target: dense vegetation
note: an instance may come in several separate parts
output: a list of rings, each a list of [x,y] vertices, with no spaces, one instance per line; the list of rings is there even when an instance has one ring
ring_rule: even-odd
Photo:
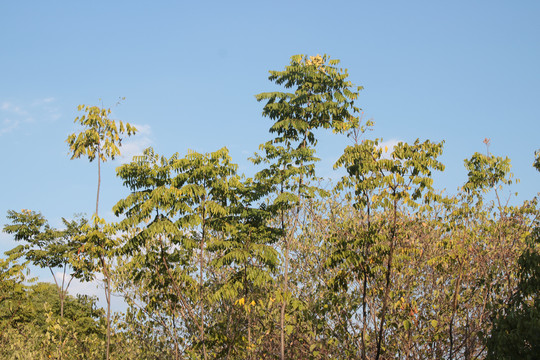
[[[10,359],[420,359],[535,358],[540,351],[540,324],[539,209],[536,198],[513,207],[504,195],[513,182],[509,159],[491,155],[488,140],[486,154],[475,153],[464,162],[469,174],[458,194],[448,195],[433,187],[432,172],[445,170],[439,159],[444,144],[417,140],[413,144],[399,143],[392,149],[382,148],[380,139],[369,139],[366,132],[373,124],[363,119],[356,102],[360,88],[352,85],[337,61],[324,56],[294,56],[284,71],[271,71],[269,79],[291,92],[261,93],[256,98],[264,103],[263,115],[272,121],[270,138],[251,159],[259,170],[252,179],[239,174],[226,148],[204,154],[191,151],[185,155],[160,156],[150,148],[131,162],[117,168],[117,174],[131,193],[112,208],[119,222],[109,223],[99,217],[100,164],[120,154],[121,137],[135,134],[135,127],[108,119],[111,110],[81,105],[84,115],[76,119],[84,129],[66,140],[75,159],[82,156],[98,162],[98,185],[95,215],[90,219],[65,220],[63,229],[54,229],[37,210],[10,211],[4,230],[21,243],[0,261],[0,357]],[[347,172],[337,184],[324,183],[315,174],[317,136],[322,130],[347,135],[353,140],[334,166]],[[66,294],[72,279],[90,280],[101,273],[109,309],[96,309],[95,299]],[[64,273],[54,284],[33,283],[24,275],[28,263]],[[129,306],[127,313],[110,313],[111,293],[121,294]],[[539,153],[534,164],[540,171]]]

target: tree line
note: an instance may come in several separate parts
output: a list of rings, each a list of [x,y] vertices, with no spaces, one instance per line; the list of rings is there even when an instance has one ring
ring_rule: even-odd
[[[362,88],[348,81],[348,71],[328,56],[296,55],[282,71],[270,71],[269,80],[283,87],[283,91],[257,94],[257,100],[264,103],[262,115],[271,120],[270,137],[250,159],[258,170],[252,178],[241,174],[225,147],[214,152],[160,155],[151,148],[115,170],[130,193],[112,208],[119,221],[110,223],[98,215],[102,163],[119,156],[122,139],[138,132],[134,126],[110,119],[110,109],[79,105],[81,131],[66,139],[73,159],[83,157],[99,164],[95,214],[90,218],[63,219],[62,229],[53,228],[38,210],[9,211],[3,230],[20,243],[0,260],[0,355],[7,359],[346,359],[534,359],[540,351],[540,253],[539,206],[536,198],[511,206],[508,194],[513,181],[509,159],[492,155],[486,138],[486,153],[476,153],[464,162],[469,174],[456,194],[450,195],[433,187],[433,172],[445,170],[439,159],[444,144],[418,140],[410,144],[401,142],[391,149],[382,146],[382,140],[367,137],[374,122],[364,119],[356,101]],[[333,167],[346,173],[337,183],[327,183],[316,175],[317,136],[323,131],[349,136],[351,141]],[[108,309],[97,309],[95,298],[67,294],[73,279],[88,281],[101,277]],[[55,284],[37,283],[28,277],[27,264],[50,269]],[[120,294],[128,305],[126,312],[111,313],[112,294]],[[540,172],[540,152],[536,152],[534,165]]]

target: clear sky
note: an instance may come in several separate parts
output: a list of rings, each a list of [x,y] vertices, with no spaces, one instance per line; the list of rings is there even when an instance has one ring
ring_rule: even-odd
[[[365,86],[358,101],[367,118],[375,120],[375,130],[367,136],[382,138],[386,141],[445,140],[444,154],[445,172],[437,176],[435,186],[451,193],[467,179],[462,160],[485,150],[482,140],[490,137],[492,154],[511,157],[514,173],[522,182],[512,189],[519,192],[516,202],[532,198],[540,189],[540,174],[531,167],[534,151],[540,147],[540,20],[540,1],[293,1],[1,1],[0,6],[0,185],[0,224],[5,224],[7,209],[29,209],[41,211],[54,226],[59,226],[61,217],[72,217],[74,213],[93,214],[97,181],[97,165],[82,159],[70,161],[65,138],[78,129],[73,123],[79,104],[112,106],[114,118],[134,124],[143,130],[123,148],[127,157],[103,166],[101,213],[113,221],[111,207],[127,193],[115,175],[115,168],[148,145],[167,157],[178,151],[182,157],[189,148],[204,153],[227,146],[242,172],[254,172],[246,160],[267,138],[271,121],[261,117],[262,106],[253,95],[277,88],[267,80],[269,70],[282,70],[293,54],[327,54],[342,61],[354,84]],[[350,140],[339,136],[323,136],[317,153],[323,159],[318,174],[327,177],[338,177],[330,168]],[[0,236],[1,253],[15,245],[3,232]],[[127,98],[120,106],[114,106],[120,96]]]

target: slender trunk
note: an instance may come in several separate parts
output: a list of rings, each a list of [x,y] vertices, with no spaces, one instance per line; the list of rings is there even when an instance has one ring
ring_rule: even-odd
[[[449,360],[453,360],[453,352],[454,339],[453,328],[454,320],[457,308],[457,302],[459,290],[461,283],[463,268],[463,263],[461,263],[460,266],[458,278],[456,284],[454,291],[454,293],[452,305],[452,312],[449,327],[449,339],[450,343],[449,354]]]
[[[283,292],[282,297],[283,295],[281,310],[280,322],[281,330],[281,360],[285,360],[285,318],[286,300],[285,298],[288,291],[288,278],[289,256],[289,242],[287,236],[285,246],[285,264],[283,284]]]
[[[110,312],[111,308],[110,299],[111,294],[110,283],[110,278],[108,270],[106,265],[106,261],[104,255],[101,255],[101,260],[102,264],[103,274],[105,278],[105,293],[107,304],[107,322],[106,345],[106,360],[109,360],[110,346]],[[101,148],[98,144],[97,154],[98,166],[98,180],[96,200],[96,210],[95,215],[97,221],[99,206],[99,202],[101,179]]]
[[[204,330],[205,330],[204,325],[204,312],[203,289],[203,271],[204,261],[203,256],[205,237],[205,213],[203,209],[202,228],[202,235],[200,247],[200,268],[199,281],[200,303],[200,325],[201,323],[200,330],[200,338],[202,343],[203,349],[203,355],[205,360],[207,359],[207,355],[206,348],[204,341],[205,341]]]
[[[362,303],[362,309],[363,319],[361,341],[361,346],[362,360],[366,360],[366,346],[365,341],[367,329],[367,307],[366,300],[367,292],[368,270],[367,268],[368,264],[367,258],[368,256],[368,249],[369,243],[367,242],[372,240],[367,238],[364,243],[364,248],[363,259],[364,263],[363,274],[363,280]],[[371,225],[369,196],[365,196],[367,197],[367,231],[368,237],[371,237],[370,232]]]
[[[174,342],[174,346],[175,360],[179,360],[179,349],[178,340],[176,336],[175,335]],[[173,329],[175,329],[174,318],[173,319]]]
[[[99,200],[100,193],[101,175],[101,170],[100,161],[101,163],[100,154],[100,149],[98,145],[98,183],[97,187],[96,206],[96,212],[95,210],[96,217],[98,216],[98,212]]]
[[[285,360],[285,315],[286,303],[285,299],[286,293],[288,289],[288,276],[289,254],[289,248],[288,235],[285,228],[285,224],[284,209],[281,212],[281,228],[284,233],[285,249],[285,265],[283,281],[282,286],[282,298],[280,316],[280,359]],[[283,183],[282,181],[280,192],[282,195],[283,191]]]
[[[248,312],[248,337],[249,355],[248,359],[251,360],[252,360],[252,354],[253,352],[251,338],[251,314],[252,313]]]
[[[397,200],[394,200],[393,209],[393,222],[391,232],[391,240],[386,273],[386,280],[384,296],[383,301],[383,306],[381,312],[381,316],[380,327],[377,342],[377,350],[375,359],[378,360],[381,354],[381,349],[383,338],[384,326],[385,322],[385,318],[388,306],[388,300],[391,283],[391,277],[392,267],[393,255],[395,244],[396,233],[397,213]]]
[[[61,309],[60,314],[62,319],[63,319],[64,313],[64,308],[65,292],[66,290],[64,289],[66,272],[66,264],[64,264],[63,271],[62,283],[60,291],[60,305]]]
[[[64,274],[61,285],[59,285],[56,276],[53,271],[52,267],[48,267],[55,282],[56,287],[59,298],[60,306],[60,311],[61,319],[63,319],[64,295],[64,290],[65,268],[65,263],[64,266]],[[58,351],[58,356],[60,360],[62,358],[63,346],[63,332],[61,327],[60,331],[60,335],[59,333],[60,340],[57,351]]]
[[[228,339],[229,339],[233,338],[232,334],[231,333],[231,326],[230,326],[232,321],[231,312],[231,307],[228,307],[227,314],[227,323],[226,334]],[[227,360],[229,360],[232,346],[232,343],[234,343],[234,339],[233,340],[233,342],[229,341],[227,343],[227,354],[225,358]]]
[[[367,285],[367,271],[364,271],[363,285],[362,302],[363,323],[362,328],[361,342],[361,346],[362,360],[366,360],[366,343],[365,343],[367,328],[367,311],[366,307]]]
[[[105,258],[102,254],[101,256],[101,260],[103,272],[105,279],[105,293],[107,304],[107,325],[106,348],[106,359],[109,360],[110,346],[110,326],[111,304],[111,288],[109,272],[107,266]]]
[[[64,309],[65,297],[67,289],[66,290],[64,289],[66,272],[66,264],[64,264],[63,270],[62,283],[60,291],[60,312],[61,320],[63,320],[64,316]],[[62,360],[63,348],[63,323],[60,332],[60,350],[59,359]]]
[[[407,332],[407,343],[406,354],[406,358],[407,360],[411,358],[410,356],[411,350],[411,339],[412,325]]]
[[[248,350],[248,359],[250,360],[252,359],[251,334],[251,312],[250,303],[248,299],[249,293],[249,286],[247,278],[247,263],[244,263],[244,294],[245,304],[246,302],[248,307],[247,318],[247,328]]]

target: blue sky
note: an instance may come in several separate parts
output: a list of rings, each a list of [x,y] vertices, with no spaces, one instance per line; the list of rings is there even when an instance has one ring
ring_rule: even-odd
[[[365,86],[358,101],[366,116],[376,121],[374,131],[368,135],[389,141],[445,140],[444,153],[445,173],[436,176],[435,186],[452,192],[466,180],[463,159],[485,149],[482,139],[490,137],[492,154],[511,157],[514,173],[522,182],[511,189],[520,193],[516,201],[532,198],[540,189],[540,174],[531,167],[534,151],[540,147],[540,70],[540,1],[297,1],[193,2],[181,1],[5,1],[0,3],[0,133],[1,169],[0,213],[5,218],[8,209],[39,209],[55,226],[62,218],[93,211],[97,179],[96,164],[81,160],[70,161],[65,138],[77,129],[73,122],[78,104],[113,106],[113,117],[139,126],[141,133],[125,144],[124,151],[130,157],[149,145],[165,156],[191,149],[204,153],[227,146],[242,172],[254,172],[246,160],[269,135],[270,120],[261,117],[262,106],[253,95],[277,88],[267,80],[268,70],[282,70],[293,54],[327,54],[342,61],[354,84]],[[125,158],[104,165],[101,210],[113,220],[110,210],[116,201],[127,194],[113,171]],[[327,177],[338,177],[330,168],[350,140],[339,136],[322,136],[317,154],[323,159],[318,174]],[[0,252],[15,245],[6,234],[0,234]],[[127,98],[120,106],[114,106],[120,96]]]

